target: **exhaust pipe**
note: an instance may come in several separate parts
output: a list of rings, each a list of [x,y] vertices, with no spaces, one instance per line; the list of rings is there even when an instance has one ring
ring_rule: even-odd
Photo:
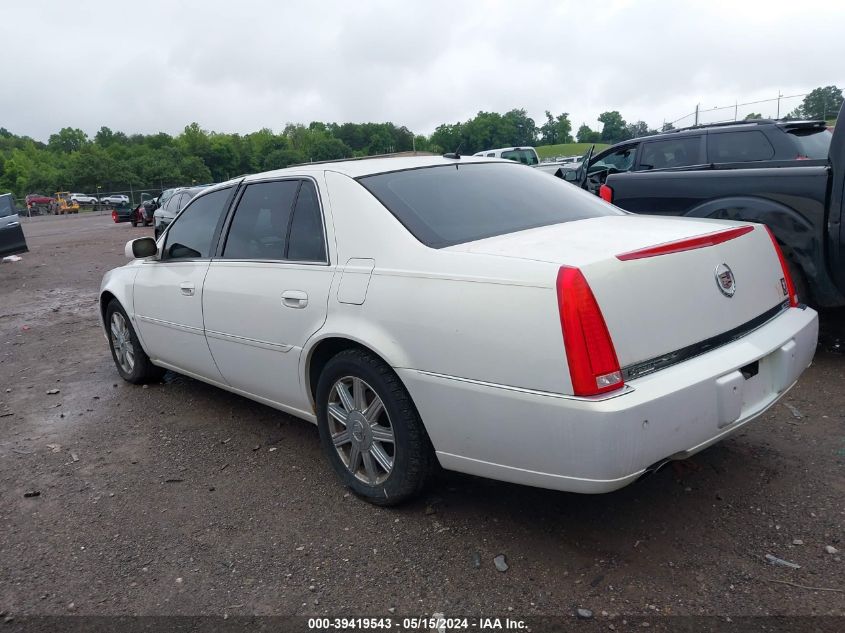
[[[651,476],[659,471],[665,466],[673,460],[670,458],[665,458],[657,462],[646,468],[642,474],[637,481],[641,481],[646,478]]]

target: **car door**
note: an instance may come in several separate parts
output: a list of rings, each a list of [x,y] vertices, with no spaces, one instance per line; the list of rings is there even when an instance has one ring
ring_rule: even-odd
[[[196,376],[220,383],[224,382],[214,363],[204,335],[202,305],[203,284],[220,232],[233,191],[232,187],[215,190],[194,200],[171,226],[166,236],[158,258],[147,260],[140,265],[134,284],[134,311],[136,326],[147,354],[155,361],[187,374]]]
[[[13,201],[11,194],[0,195],[0,257],[2,257],[27,252],[28,250],[25,238],[18,213]]]
[[[226,237],[219,254],[210,264],[203,291],[203,308],[207,340],[214,359],[226,381],[233,387],[291,410],[307,411],[311,408],[297,369],[303,344],[325,323],[328,299],[334,268],[329,265],[322,212],[315,182],[304,178],[250,183],[243,189],[226,231]]]
[[[589,161],[586,173],[586,188],[592,193],[597,195],[600,187],[606,180],[609,174],[629,172],[634,167],[639,143],[631,143],[601,153]]]

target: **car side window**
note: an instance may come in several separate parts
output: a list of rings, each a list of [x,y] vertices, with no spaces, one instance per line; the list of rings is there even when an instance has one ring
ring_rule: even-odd
[[[292,209],[301,180],[283,180],[279,181],[249,184],[239,201],[229,229],[223,253],[223,258],[238,259],[285,260],[285,248],[291,217]]]
[[[611,170],[615,173],[620,172],[627,172],[633,167],[636,154],[637,146],[635,145],[621,148],[603,157],[589,166],[588,173],[594,173],[601,170]]]
[[[776,152],[764,133],[758,130],[727,132],[711,132],[708,136],[708,153],[710,162],[719,163],[744,162],[767,160],[772,159]]]
[[[4,195],[0,197],[0,217],[4,217],[8,216],[13,215],[13,203],[10,195]]]
[[[167,201],[165,205],[165,211],[175,215],[180,209],[179,200],[181,200],[181,194],[176,193],[172,195]]]
[[[287,259],[301,261],[326,262],[325,244],[322,219],[316,188],[311,181],[303,181],[296,203],[290,229]]]
[[[162,259],[171,260],[189,258],[209,258],[214,250],[214,240],[216,232],[226,210],[231,188],[217,190],[198,198],[191,203],[185,210],[171,225],[168,231]]]
[[[701,139],[700,135],[683,137],[644,143],[640,163],[641,169],[659,169],[688,166],[701,163],[700,155]]]

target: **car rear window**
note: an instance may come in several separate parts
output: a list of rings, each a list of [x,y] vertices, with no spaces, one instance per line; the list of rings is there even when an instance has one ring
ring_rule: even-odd
[[[824,159],[828,158],[829,149],[832,137],[831,131],[827,129],[809,128],[797,128],[786,131],[793,138],[796,145],[798,153],[796,158],[819,159]]]
[[[775,151],[763,132],[756,130],[748,131],[724,132],[714,132],[708,135],[708,145],[709,161],[716,163],[749,162],[769,160],[774,157]]]
[[[421,168],[361,177],[357,180],[371,193],[421,242],[434,249],[529,229],[583,219],[624,213],[565,181],[533,168],[503,163],[470,163]]]
[[[529,165],[534,165],[539,163],[536,152],[532,149],[515,149],[513,150],[508,150],[501,153],[502,158]]]

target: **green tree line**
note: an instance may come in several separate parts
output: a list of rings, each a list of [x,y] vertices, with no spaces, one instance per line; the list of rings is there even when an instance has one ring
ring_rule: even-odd
[[[175,137],[165,133],[129,135],[103,127],[91,138],[79,128],[62,128],[44,143],[0,127],[0,192],[12,191],[18,198],[36,192],[49,195],[60,190],[94,193],[166,188],[170,186],[223,181],[238,175],[287,167],[292,164],[418,150],[438,153],[456,151],[466,155],[497,147],[554,145],[573,142],[572,125],[567,112],[554,114],[548,110],[539,125],[521,108],[502,113],[481,111],[467,121],[439,125],[430,136],[416,135],[406,127],[389,123],[332,123],[288,124],[278,133],[266,128],[244,135],[206,131],[193,122]],[[614,143],[658,132],[642,121],[627,123],[618,110],[600,113],[601,131],[582,124],[574,135],[578,142]],[[814,89],[791,116],[811,118],[834,117],[842,102],[842,91],[835,86]]]

